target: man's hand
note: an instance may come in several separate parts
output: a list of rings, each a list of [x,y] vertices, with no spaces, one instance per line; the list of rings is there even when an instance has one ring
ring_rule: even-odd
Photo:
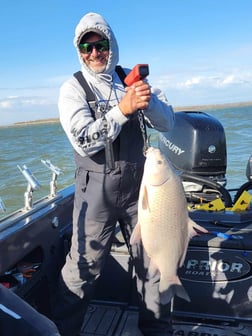
[[[151,97],[151,91],[148,83],[145,82],[141,80],[136,82],[129,87],[126,87],[126,93],[118,105],[122,113],[126,116],[133,114],[138,110],[142,110],[147,108]]]

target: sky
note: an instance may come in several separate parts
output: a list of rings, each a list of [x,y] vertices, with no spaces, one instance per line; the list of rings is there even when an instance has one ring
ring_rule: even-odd
[[[119,45],[120,58],[119,64],[126,67],[132,67],[140,62],[149,64],[150,74],[148,78],[151,85],[162,89],[173,106],[202,105],[252,101],[252,0],[162,0],[149,1],[137,0],[16,0],[2,0],[0,16],[0,125],[8,125],[16,122],[52,118],[58,118],[57,100],[61,84],[80,68],[79,62],[73,41],[75,27],[83,15],[89,12],[97,12],[105,18],[113,29]]]

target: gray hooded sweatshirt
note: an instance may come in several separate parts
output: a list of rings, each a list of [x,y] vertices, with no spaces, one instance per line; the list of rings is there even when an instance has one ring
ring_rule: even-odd
[[[143,145],[142,136],[137,115],[129,118],[123,115],[118,106],[119,102],[125,93],[124,86],[117,74],[115,68],[118,63],[119,58],[118,45],[116,39],[110,26],[99,14],[93,13],[87,13],[80,21],[75,30],[74,44],[80,61],[82,73],[95,95],[98,114],[102,114],[105,106],[105,116],[107,124],[108,133],[105,137],[103,133],[104,122],[103,118],[94,118],[86,99],[86,94],[76,78],[73,76],[63,84],[60,90],[59,102],[58,104],[61,124],[71,143],[76,153],[77,166],[82,166],[95,171],[103,172],[104,160],[104,150],[106,142],[106,136],[110,138],[113,142],[115,159],[117,163],[121,160],[133,162],[138,160],[141,166],[143,162],[142,153]],[[102,74],[97,74],[90,70],[82,60],[78,46],[82,37],[89,31],[93,31],[108,39],[110,48],[108,62],[105,70]],[[174,113],[165,96],[159,89],[152,89],[152,96],[148,107],[144,112],[145,118],[152,127],[160,131],[167,131],[173,127],[174,121]],[[129,73],[130,70],[124,68],[125,74]],[[85,141],[80,141],[80,139],[85,139]]]

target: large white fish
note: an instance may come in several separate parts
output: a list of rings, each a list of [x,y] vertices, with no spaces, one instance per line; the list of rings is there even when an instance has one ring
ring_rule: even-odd
[[[176,295],[190,302],[190,300],[177,275],[177,269],[183,265],[189,241],[191,237],[197,234],[194,228],[206,233],[209,232],[197,224],[189,218],[183,186],[180,177],[176,175],[171,165],[157,148],[150,147],[146,154],[146,159],[143,176],[141,184],[138,205],[138,222],[131,236],[130,244],[138,242],[141,238],[145,250],[150,259],[150,270],[158,269],[160,273],[160,282],[159,287],[161,304],[166,304]]]

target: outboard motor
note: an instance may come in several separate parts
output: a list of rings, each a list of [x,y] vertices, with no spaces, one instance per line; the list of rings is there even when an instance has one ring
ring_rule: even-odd
[[[220,196],[220,189],[226,185],[226,168],[227,164],[226,139],[224,129],[221,123],[214,117],[204,112],[194,111],[182,111],[175,113],[175,126],[171,131],[165,132],[159,134],[158,146],[162,152],[171,163],[181,176],[188,201],[204,201],[208,202]]]

